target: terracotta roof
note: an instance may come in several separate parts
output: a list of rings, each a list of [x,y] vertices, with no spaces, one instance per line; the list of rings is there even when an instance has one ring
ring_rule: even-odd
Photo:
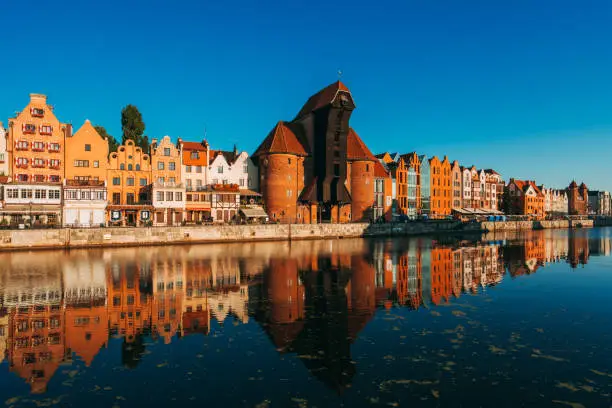
[[[280,121],[268,135],[256,150],[253,156],[257,156],[262,154],[279,153],[302,155],[308,155],[304,147],[299,141],[296,135],[287,126],[284,122]]]
[[[543,195],[540,189],[535,183],[534,181],[528,180],[517,180],[515,179],[513,180],[516,185],[521,191],[526,192],[530,185],[533,188],[538,196],[542,196]]]
[[[349,128],[347,140],[347,160],[367,160],[378,161],[364,143],[361,139],[352,128]]]
[[[389,177],[389,173],[388,171],[383,165],[380,161],[376,161],[374,165],[374,177],[377,178],[384,178]]]
[[[499,175],[499,173],[492,169],[484,169],[485,173],[496,175]]]
[[[181,142],[182,148],[183,150],[200,151],[206,151],[206,146],[205,148],[204,142],[191,142],[183,141]]]
[[[338,91],[350,92],[346,86],[342,82],[338,81],[332,84],[331,84],[309,98],[296,117],[297,119],[310,113],[314,111],[330,104],[334,101],[337,95]]]

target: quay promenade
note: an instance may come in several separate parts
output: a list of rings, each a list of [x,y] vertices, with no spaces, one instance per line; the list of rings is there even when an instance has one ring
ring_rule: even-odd
[[[31,230],[0,230],[0,250],[62,249],[67,248],[112,247],[232,242],[277,241],[352,238],[378,236],[404,236],[445,233],[470,233],[559,228],[593,227],[593,220],[581,220],[580,226],[564,219],[564,221],[535,221],[464,223],[457,221],[429,221],[402,223],[387,223],[377,224],[361,223],[339,224],[278,224],[256,225],[223,225],[137,228],[74,228]]]

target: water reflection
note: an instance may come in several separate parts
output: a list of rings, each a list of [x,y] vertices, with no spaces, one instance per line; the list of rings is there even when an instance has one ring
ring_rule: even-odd
[[[339,393],[350,385],[357,371],[350,347],[379,308],[404,307],[415,310],[449,303],[467,293],[475,294],[506,279],[533,274],[551,263],[567,262],[573,268],[584,266],[591,256],[610,255],[611,245],[610,235],[579,231],[543,231],[502,236],[486,236],[477,241],[447,237],[441,240],[422,238],[406,240],[355,240],[123,249],[33,253],[2,253],[0,257],[4,272],[0,276],[0,357],[7,359],[9,370],[31,385],[31,393],[45,393],[48,383],[61,365],[70,365],[75,357],[90,366],[101,349],[107,348],[111,338],[121,338],[121,363],[128,369],[136,368],[145,357],[148,339],[169,344],[187,336],[209,334],[213,320],[221,324],[246,324],[252,318],[261,326],[280,354],[294,353],[314,377]]]

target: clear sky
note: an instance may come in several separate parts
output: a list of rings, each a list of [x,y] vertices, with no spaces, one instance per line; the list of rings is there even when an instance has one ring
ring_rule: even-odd
[[[28,93],[46,93],[60,120],[80,126],[85,119],[106,127],[111,134],[120,139],[120,110],[127,104],[136,104],[143,114],[149,138],[168,136],[201,141],[205,130],[213,148],[231,149],[234,143],[251,154],[279,119],[291,120],[308,97],[336,79],[339,68],[358,105],[350,122],[374,153],[383,151],[418,152],[458,159],[461,164],[495,168],[506,177],[528,178],[557,187],[565,186],[574,178],[585,181],[592,188],[612,190],[612,0],[464,0],[342,1],[252,0],[216,1],[40,0],[2,1],[0,120],[5,121],[28,103]]]

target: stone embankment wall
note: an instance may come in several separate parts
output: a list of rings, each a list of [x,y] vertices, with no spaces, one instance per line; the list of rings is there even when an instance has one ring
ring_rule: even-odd
[[[579,227],[590,228],[594,226],[593,220],[559,220],[549,221],[543,220],[545,221],[517,221],[495,222],[485,222],[481,223],[482,230],[495,231],[523,230],[542,229],[554,229],[575,228]]]
[[[52,229],[46,230],[0,230],[0,250],[61,248],[110,247],[200,243],[276,241],[341,238],[352,238],[368,236],[406,236],[424,234],[474,232],[488,231],[525,230],[536,228],[569,228],[574,227],[569,221],[542,221],[537,225],[532,222],[463,223],[456,221],[427,221],[423,222],[377,224],[359,223],[346,224],[242,225],[163,227],[139,228]],[[581,220],[582,227],[593,226],[591,221]]]

